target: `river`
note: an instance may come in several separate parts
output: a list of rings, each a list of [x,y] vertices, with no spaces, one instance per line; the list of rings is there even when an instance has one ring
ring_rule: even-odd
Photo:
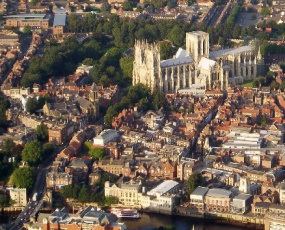
[[[206,222],[202,220],[200,221],[189,218],[190,217],[172,216],[165,215],[150,213],[141,213],[141,219],[135,220],[120,220],[126,224],[128,230],[153,230],[153,228],[158,228],[161,226],[175,226],[175,230],[192,230],[194,224],[196,230],[224,230],[222,229],[231,230],[241,230],[245,228],[241,227],[221,224],[209,223]]]
[[[159,214],[151,213],[141,213],[141,219],[132,220],[128,220],[124,219],[120,221],[126,224],[128,230],[152,230],[161,226],[175,226],[175,230],[192,230],[194,224],[196,230],[224,230],[222,229],[231,230],[241,230],[245,228],[241,227],[221,224],[212,223],[208,223],[202,220],[194,220],[188,217],[175,216],[171,216]],[[0,212],[0,223],[6,223],[14,219],[17,215],[16,213],[6,214],[2,216]]]

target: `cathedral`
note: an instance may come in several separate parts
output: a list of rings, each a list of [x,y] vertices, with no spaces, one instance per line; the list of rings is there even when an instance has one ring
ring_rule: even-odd
[[[201,31],[186,32],[186,50],[179,48],[173,59],[160,60],[160,48],[158,43],[150,44],[145,41],[136,41],[134,54],[135,58],[133,66],[133,85],[140,83],[147,85],[153,90],[157,88],[164,93],[174,93],[185,90],[185,91],[200,88],[204,90],[209,90],[218,88],[224,91],[228,86],[237,85],[246,81],[254,79],[257,75],[257,69],[258,63],[261,58],[260,54],[254,45],[246,46],[242,46],[238,48],[234,48],[226,49],[210,52],[209,41],[209,34]]]

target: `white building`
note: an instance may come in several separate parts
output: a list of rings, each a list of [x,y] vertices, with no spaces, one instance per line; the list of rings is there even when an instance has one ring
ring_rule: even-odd
[[[254,79],[257,75],[257,67],[261,60],[260,52],[258,52],[257,45],[252,42],[250,46],[245,46],[210,52],[209,38],[209,34],[202,31],[194,31],[186,33],[186,49],[179,49],[173,58],[165,60],[160,60],[160,49],[159,44],[150,44],[145,41],[135,41],[135,58],[133,68],[133,85],[140,83],[147,85],[153,90],[158,89],[164,93],[174,93],[180,90],[190,89],[185,91],[190,94],[193,89],[194,92],[198,89],[192,85],[197,85],[202,86],[200,90],[206,90],[213,89],[217,87],[223,90],[232,85],[236,85],[248,80]]]
[[[93,138],[93,144],[97,146],[104,146],[106,143],[114,141],[120,136],[118,131],[116,130],[110,129],[106,129],[108,130],[103,130],[99,135]]]
[[[232,202],[231,203],[231,212],[236,213],[243,214],[247,212],[251,209],[251,206],[253,198],[252,195],[248,194],[239,194],[238,196],[234,197]]]
[[[14,188],[8,191],[10,191],[10,197],[14,202],[15,200],[15,204],[13,204],[13,206],[22,207],[26,206],[27,204],[27,195],[26,188]]]
[[[93,66],[90,66],[82,64],[83,65],[79,66],[76,70],[76,73],[83,73],[84,74],[85,73],[89,75],[91,74],[93,70]]]
[[[157,212],[166,213],[171,213],[175,206],[176,202],[176,198],[179,191],[179,183],[175,181],[171,180],[167,180],[163,182],[148,192],[146,192],[145,187],[142,187],[140,183],[131,180],[128,182],[123,182],[119,185],[113,184],[112,186],[109,181],[105,183],[105,196],[113,196],[118,197],[119,201],[122,205],[128,206],[132,206]]]
[[[285,204],[285,182],[281,182],[279,186],[279,196],[280,204],[283,205]]]

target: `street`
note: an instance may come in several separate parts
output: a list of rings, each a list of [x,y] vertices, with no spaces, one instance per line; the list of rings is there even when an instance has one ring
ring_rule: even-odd
[[[30,200],[24,210],[22,211],[14,222],[10,229],[13,230],[17,230],[22,228],[24,223],[29,220],[31,216],[35,216],[36,214],[41,208],[43,204],[42,198],[45,193],[46,187],[46,175],[48,171],[48,169],[52,163],[57,154],[65,147],[61,146],[56,149],[55,148],[54,154],[50,155],[42,164],[42,165],[38,167],[38,172],[36,180],[34,186],[32,194]],[[37,197],[36,201],[33,201],[32,198],[35,193],[37,193]]]

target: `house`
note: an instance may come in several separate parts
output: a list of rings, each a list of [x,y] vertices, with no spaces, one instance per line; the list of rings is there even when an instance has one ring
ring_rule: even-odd
[[[205,197],[205,210],[210,212],[214,211],[223,212],[229,212],[230,210],[230,202],[232,198],[232,192],[225,189],[217,188],[212,188],[214,189],[209,189]]]
[[[230,205],[231,206],[230,208],[232,213],[244,214],[251,210],[251,205],[253,201],[253,199],[252,195],[248,194],[240,194],[233,198],[233,199]]]
[[[198,213],[203,213],[205,210],[205,196],[207,193],[209,189],[209,188],[198,186],[190,195],[190,208],[191,212]]]

